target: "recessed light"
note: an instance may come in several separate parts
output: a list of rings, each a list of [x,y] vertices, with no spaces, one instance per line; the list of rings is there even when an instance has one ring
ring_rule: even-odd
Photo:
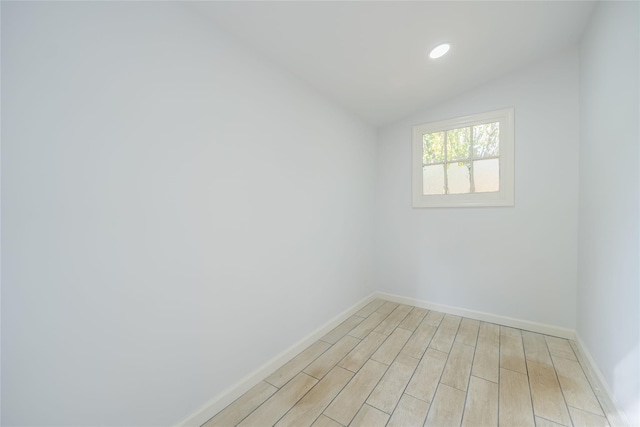
[[[439,58],[446,54],[450,49],[451,45],[450,43],[444,43],[437,46],[430,51],[429,56],[430,58],[435,59]]]

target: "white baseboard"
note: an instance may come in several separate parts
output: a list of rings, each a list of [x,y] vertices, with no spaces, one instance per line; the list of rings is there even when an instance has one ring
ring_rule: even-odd
[[[623,411],[619,409],[621,406],[617,402],[601,371],[597,366],[590,353],[579,335],[576,333],[575,341],[571,342],[572,346],[595,393],[602,406],[606,416],[609,422],[612,427],[625,426],[630,426],[632,425]]]
[[[575,331],[571,329],[524,320],[477,311],[443,305],[401,296],[379,292],[374,292],[374,297],[404,304],[411,305],[427,309],[465,317],[473,319],[540,333],[547,335],[555,336],[573,340],[575,337]]]
[[[281,353],[273,358],[226,390],[216,396],[192,414],[175,425],[182,427],[199,427],[254,386],[316,341],[321,338],[341,323],[365,306],[374,299],[374,295],[370,295],[335,317],[322,326]]]

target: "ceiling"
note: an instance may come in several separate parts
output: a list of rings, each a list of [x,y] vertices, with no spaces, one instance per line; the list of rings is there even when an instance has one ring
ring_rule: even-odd
[[[573,45],[578,41],[593,9],[594,2],[572,1],[412,1],[293,1],[273,2],[218,1],[190,3],[197,12],[262,56],[306,82],[375,127],[388,124],[548,56]],[[440,60],[428,59],[428,51],[441,41],[452,42],[452,50]]]

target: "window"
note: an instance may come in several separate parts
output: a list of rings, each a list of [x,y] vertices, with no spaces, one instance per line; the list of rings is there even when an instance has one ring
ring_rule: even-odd
[[[463,207],[486,206],[514,206],[514,112],[513,108],[415,126],[413,128],[413,207]]]

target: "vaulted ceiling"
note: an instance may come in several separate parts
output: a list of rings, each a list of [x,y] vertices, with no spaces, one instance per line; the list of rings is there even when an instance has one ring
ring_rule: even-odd
[[[190,7],[263,57],[301,79],[371,124],[377,126],[389,123],[525,66],[577,43],[593,9],[594,2],[572,1],[412,1],[298,1],[270,2],[272,1],[191,2]],[[429,60],[428,53],[431,48],[444,40],[453,44],[450,53],[438,60]]]

